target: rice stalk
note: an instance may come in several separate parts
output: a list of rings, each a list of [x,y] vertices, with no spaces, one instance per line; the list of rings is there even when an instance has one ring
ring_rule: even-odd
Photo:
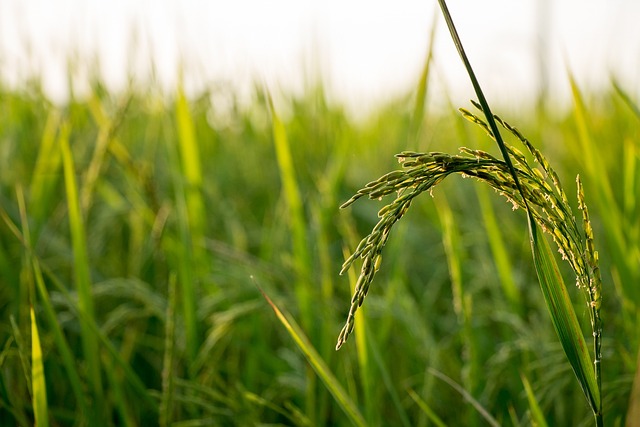
[[[346,271],[358,258],[362,258],[362,266],[345,325],[339,335],[336,349],[340,348],[353,330],[355,314],[363,302],[381,262],[382,252],[393,226],[406,213],[414,198],[430,190],[452,173],[472,177],[490,186],[510,202],[514,209],[530,207],[531,214],[538,227],[551,236],[564,260],[568,262],[576,275],[576,283],[586,296],[591,317],[597,370],[592,371],[586,346],[571,304],[545,240],[540,236],[532,247],[544,295],[549,304],[553,321],[569,360],[593,409],[600,406],[599,392],[601,325],[600,317],[601,287],[597,253],[593,244],[593,235],[579,179],[578,192],[579,207],[583,212],[583,231],[579,228],[557,175],[542,154],[516,129],[498,117],[497,122],[518,138],[524,147],[539,164],[539,168],[530,166],[524,155],[514,147],[505,144],[505,149],[513,160],[513,168],[522,187],[519,191],[508,164],[484,151],[461,148],[461,154],[453,155],[437,152],[424,153],[405,151],[396,156],[403,168],[388,173],[357,191],[342,207],[346,207],[362,197],[377,199],[396,193],[396,199],[380,209],[378,222],[343,265],[342,272]],[[463,116],[492,133],[484,121],[467,110],[461,109]]]
[[[426,153],[404,152],[397,156],[405,170],[391,172],[368,184],[341,207],[345,207],[366,194],[371,199],[379,199],[393,192],[398,192],[395,201],[381,209],[378,214],[380,219],[369,235],[361,241],[356,250],[343,266],[342,273],[360,256],[363,262],[346,323],[339,335],[336,349],[340,348],[352,331],[355,313],[362,304],[381,261],[382,250],[387,241],[392,226],[405,214],[414,197],[430,189],[452,173],[460,173],[464,176],[471,176],[487,183],[513,203],[514,209],[521,206],[526,211],[533,258],[541,289],[555,329],[564,351],[594,414],[596,425],[601,426],[603,422],[602,411],[600,368],[601,324],[600,320],[601,284],[591,228],[579,180],[578,185],[579,208],[583,210],[584,235],[578,230],[559,179],[542,154],[525,139],[519,131],[493,114],[466,54],[445,1],[439,0],[439,4],[454,44],[465,67],[479,101],[473,105],[484,113],[485,121],[466,110],[461,110],[464,117],[481,127],[497,144],[504,159],[498,160],[483,151],[463,149],[467,156],[454,156],[436,152]],[[539,234],[538,226],[551,235],[564,259],[568,260],[576,275],[578,286],[585,290],[590,311],[594,341],[595,369],[591,370],[588,350],[573,307],[554,258],[544,237]],[[520,151],[504,143],[497,123],[515,135],[543,169],[531,168]]]

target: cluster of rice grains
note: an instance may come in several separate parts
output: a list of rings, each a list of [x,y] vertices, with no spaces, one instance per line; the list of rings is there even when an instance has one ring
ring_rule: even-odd
[[[362,304],[381,262],[381,252],[387,241],[392,227],[407,211],[413,199],[420,194],[431,189],[449,175],[455,173],[475,178],[489,185],[512,203],[514,210],[519,207],[525,209],[525,204],[506,163],[484,151],[461,148],[461,155],[451,155],[437,152],[421,153],[404,151],[396,156],[403,169],[391,172],[368,184],[340,207],[345,208],[363,196],[378,199],[395,192],[396,198],[378,212],[379,221],[342,266],[341,275],[360,257],[363,261],[346,322],[338,337],[336,350],[343,345],[353,330],[356,311]],[[592,231],[579,175],[577,179],[578,205],[583,214],[583,231],[579,229],[557,175],[542,155],[517,129],[495,116],[497,122],[520,140],[543,170],[530,166],[522,153],[514,147],[507,147],[523,191],[535,220],[544,231],[552,236],[564,260],[568,261],[576,275],[578,287],[584,290],[589,306],[597,353],[599,352],[600,332],[601,279],[598,264],[598,254],[594,248]],[[465,118],[482,127],[493,140],[493,135],[487,124],[477,116],[464,109],[459,109]],[[599,353],[595,360],[600,360]]]

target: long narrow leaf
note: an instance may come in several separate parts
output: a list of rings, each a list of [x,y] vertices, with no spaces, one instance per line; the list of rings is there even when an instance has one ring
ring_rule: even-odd
[[[533,390],[530,383],[527,378],[523,373],[521,378],[527,397],[529,403],[530,413],[532,424],[536,427],[546,427],[548,426]]]
[[[549,246],[544,236],[533,234],[534,240],[532,244],[535,265],[543,295],[551,316],[551,319],[565,353],[593,411],[596,415],[601,407],[600,395],[588,349],[565,285]]]
[[[38,328],[33,307],[30,308],[31,326],[31,337],[32,341],[31,350],[32,354],[31,365],[32,375],[33,407],[35,419],[35,425],[38,427],[45,427],[49,425],[49,421],[47,401],[46,384],[44,372],[43,359]]]
[[[493,115],[465,52],[449,11],[444,0],[439,0],[442,12],[449,28],[452,38],[467,71],[492,134],[499,147],[517,189],[522,198],[527,213],[530,238],[536,270],[544,297],[551,315],[553,323],[564,350],[594,413],[597,426],[602,424],[600,392],[594,371],[592,370],[588,351],[572,305],[552,254],[545,239],[539,235],[538,228],[526,197]]]
[[[302,324],[306,327],[312,324],[312,316],[311,295],[304,283],[310,275],[311,265],[308,245],[307,227],[302,199],[290,146],[284,125],[275,109],[271,95],[267,92],[267,99],[271,116],[273,137],[277,161],[284,195],[288,208],[291,221],[291,235],[295,265],[300,283],[295,287],[302,317]]]
[[[334,397],[336,401],[355,426],[367,426],[366,422],[355,404],[350,398],[319,354],[304,334],[299,325],[289,316],[280,310],[261,288],[258,288],[269,305],[270,305],[280,322],[285,328],[314,370],[322,380],[329,391]]]
[[[73,157],[69,143],[69,127],[66,123],[61,127],[59,139],[62,154],[65,186],[67,195],[68,212],[74,258],[74,266],[75,282],[78,292],[78,308],[88,318],[94,318],[94,306],[91,281],[84,222],[81,210],[75,175],[75,170]],[[95,408],[98,414],[102,412],[101,407],[104,402],[97,340],[86,320],[80,319],[83,349],[85,359],[87,364],[89,380],[96,400]]]

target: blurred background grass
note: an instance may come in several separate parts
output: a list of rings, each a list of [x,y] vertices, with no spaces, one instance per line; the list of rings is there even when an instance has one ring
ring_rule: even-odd
[[[405,149],[455,152],[459,146],[495,150],[487,138],[459,117],[455,108],[417,109],[415,94],[396,98],[355,121],[341,104],[328,98],[322,84],[309,84],[302,96],[279,92],[271,105],[262,87],[256,87],[250,104],[238,102],[234,94],[214,85],[198,97],[186,98],[180,86],[168,97],[151,87],[134,86],[120,93],[110,92],[95,78],[89,95],[60,107],[49,102],[37,80],[17,89],[0,86],[0,292],[1,329],[0,421],[5,425],[29,425],[43,415],[53,425],[349,425],[352,420],[314,372],[258,291],[258,285],[296,322],[368,425],[485,425],[481,407],[500,425],[530,425],[540,411],[550,425],[589,425],[592,418],[550,324],[531,262],[525,215],[476,183],[455,176],[418,201],[390,237],[382,267],[356,325],[356,338],[336,354],[334,344],[348,308],[354,276],[337,276],[345,256],[375,223],[382,202],[361,202],[342,212],[337,207],[365,183],[398,166],[392,155]],[[573,91],[574,107],[552,114],[523,105],[514,116],[494,105],[494,111],[516,126],[546,154],[575,201],[575,175],[581,173],[594,225],[604,282],[603,406],[607,425],[631,425],[639,400],[629,400],[638,368],[640,273],[638,190],[640,183],[638,134],[640,115],[637,103],[615,82],[607,92],[589,93],[570,81]],[[35,375],[37,348],[31,343],[32,330],[38,331],[45,379]],[[579,317],[588,331],[588,311],[577,291],[572,294]],[[561,265],[569,283],[573,282],[568,266]],[[214,102],[222,96],[227,100],[223,109]],[[37,327],[31,322],[30,307],[34,308]],[[441,378],[458,383],[464,394]],[[44,413],[41,395],[47,389]]]

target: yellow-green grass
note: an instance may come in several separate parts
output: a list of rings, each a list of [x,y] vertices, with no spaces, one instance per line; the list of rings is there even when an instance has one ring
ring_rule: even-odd
[[[362,417],[366,425],[455,425],[459,419],[483,425],[480,407],[501,425],[529,425],[531,418],[553,425],[591,425],[593,418],[574,375],[555,334],[537,282],[526,231],[526,216],[489,190],[479,196],[474,181],[451,176],[429,195],[418,199],[394,229],[361,317],[356,319],[356,337],[336,353],[333,342],[345,317],[351,292],[349,275],[337,276],[345,252],[375,225],[376,213],[383,205],[376,200],[339,211],[337,207],[364,183],[397,165],[392,155],[403,150],[452,152],[462,145],[500,155],[488,142],[483,130],[447,110],[427,109],[421,126],[415,125],[416,97],[403,96],[356,122],[318,86],[301,95],[277,97],[277,117],[287,145],[275,140],[272,112],[261,87],[250,102],[218,117],[214,96],[159,98],[156,91],[133,87],[124,94],[108,94],[97,85],[89,100],[75,99],[63,108],[51,105],[35,87],[0,92],[0,167],[0,314],[5,321],[0,329],[0,424],[31,425],[43,406],[33,406],[31,299],[42,353],[48,419],[52,425],[90,424],[95,404],[96,365],[102,393],[100,425],[247,425],[266,423],[285,425],[351,425]],[[511,117],[494,104],[494,111],[522,128],[568,185],[579,172],[598,250],[604,289],[601,314],[604,319],[602,401],[606,424],[624,423],[637,370],[638,316],[632,286],[640,281],[633,269],[637,207],[634,201],[639,183],[636,102],[620,85],[598,95],[580,87],[590,141],[580,142],[575,108],[545,119],[546,139],[534,114]],[[274,298],[289,324],[295,319],[323,364],[323,374],[342,388],[361,417],[346,415],[342,401],[333,395],[257,290],[251,276]],[[623,244],[604,231],[621,227],[598,200],[598,174],[607,174],[615,208],[624,219]],[[578,289],[567,288],[582,330],[589,335],[590,313]],[[189,145],[197,147],[201,186],[188,184],[186,157]],[[585,142],[602,162],[592,173],[578,153]],[[577,187],[566,185],[567,199],[578,216]],[[565,262],[558,269],[568,285],[574,280]],[[286,182],[294,182],[300,202],[287,195]],[[278,159],[277,149],[287,148],[290,160]],[[83,341],[92,337],[96,345],[84,351]],[[462,314],[453,306],[462,300],[468,306]],[[312,314],[301,312],[306,297]],[[611,141],[609,154],[598,141]],[[304,239],[308,253],[297,251]],[[433,375],[440,371],[451,383]],[[299,275],[304,262],[307,278]],[[91,314],[83,307],[93,301]],[[36,291],[29,297],[28,282]]]

